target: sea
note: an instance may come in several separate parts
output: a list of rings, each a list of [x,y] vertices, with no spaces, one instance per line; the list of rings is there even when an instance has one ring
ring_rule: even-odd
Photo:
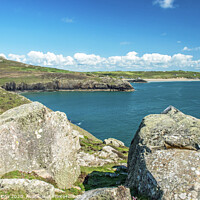
[[[25,93],[21,94],[33,101],[39,101],[54,111],[60,111],[65,113],[70,121],[75,124],[86,130],[101,140],[108,138],[115,138],[124,142],[126,146],[129,146],[143,118],[150,114],[159,114],[170,105],[175,107],[187,115],[191,115],[197,118],[200,118],[200,82],[160,82],[138,83],[134,83],[132,84],[135,89],[135,92],[103,92],[95,91],[91,92],[82,91],[84,92],[76,91],[42,92]]]

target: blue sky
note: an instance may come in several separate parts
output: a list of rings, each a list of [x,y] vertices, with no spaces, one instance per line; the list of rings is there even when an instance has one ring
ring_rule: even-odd
[[[78,71],[117,70],[185,70],[200,71],[200,0],[47,0],[0,0],[1,11],[0,12],[0,55],[10,59],[43,66],[56,67]]]

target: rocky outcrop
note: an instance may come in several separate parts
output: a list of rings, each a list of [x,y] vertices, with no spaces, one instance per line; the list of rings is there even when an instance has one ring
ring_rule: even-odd
[[[40,199],[51,200],[55,195],[55,190],[54,186],[50,184],[43,181],[36,180],[20,179],[0,179],[0,191],[7,191],[5,192],[12,191],[12,192],[15,191],[20,192],[20,194],[19,196],[18,194],[16,199]],[[13,198],[14,200],[16,195],[14,195]],[[12,195],[10,195],[8,196],[12,198]],[[4,195],[2,196],[7,196],[5,195]]]
[[[124,187],[125,186],[120,186],[116,188],[103,188],[92,190],[86,192],[81,196],[75,199],[76,200],[129,200],[133,199],[131,197],[130,191],[129,189]]]
[[[31,84],[23,83],[23,82],[18,84],[14,82],[8,82],[1,87],[9,91],[26,91],[39,90],[43,91],[50,90],[78,90],[97,90],[118,91],[132,91],[134,90],[131,84],[126,81],[120,80],[122,79],[104,78],[99,79],[101,80],[90,79],[92,80],[88,79],[81,80],[77,79],[73,80],[61,79],[49,82],[43,83],[35,83]]]
[[[68,120],[65,114],[60,112],[53,112],[43,105],[37,102],[32,102],[34,103],[25,104],[7,111],[0,115],[0,168],[0,177],[5,173],[17,170],[27,172],[38,170],[47,176],[52,178],[59,188],[69,188],[77,179],[80,173],[79,167],[77,163],[77,152],[80,147],[78,138],[72,134],[72,129]]]
[[[125,146],[123,142],[119,140],[112,138],[107,138],[109,139],[105,139],[104,142],[106,145],[112,145],[116,147]]]
[[[127,186],[131,188],[136,188],[141,194],[149,196],[152,199],[174,200],[183,199],[191,199],[196,200],[200,199],[200,142],[200,120],[184,114],[175,108],[170,106],[161,114],[150,115],[144,118],[131,144],[129,152],[128,163],[128,171]]]
[[[115,149],[110,146],[104,146],[101,150],[95,153],[91,154],[87,153],[83,151],[81,151],[77,154],[78,158],[78,162],[80,166],[102,166],[106,164],[113,163],[117,163],[126,158],[122,157],[120,158],[119,154],[121,153],[119,152]]]

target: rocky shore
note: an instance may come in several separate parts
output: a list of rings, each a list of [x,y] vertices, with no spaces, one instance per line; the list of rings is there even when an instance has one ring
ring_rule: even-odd
[[[64,79],[56,80],[48,82],[43,82],[28,84],[23,82],[19,83],[14,82],[8,82],[1,86],[6,90],[9,91],[56,91],[60,90],[73,91],[134,91],[134,89],[131,84],[126,81],[120,80],[122,79],[117,79],[106,77],[107,78],[102,78],[98,80],[88,79],[80,80],[82,79]]]
[[[18,199],[50,199],[103,200],[107,199],[114,200],[130,200],[136,197],[140,200],[146,200],[150,199],[161,200],[200,200],[200,120],[191,116],[186,115],[172,106],[169,107],[160,114],[145,116],[131,143],[130,148],[124,146],[124,142],[111,138],[101,141],[86,131],[70,123],[64,113],[60,112],[54,112],[40,103],[36,102],[31,102],[18,94],[0,89],[0,108],[1,112],[0,119],[0,197],[6,199],[11,199],[15,196]],[[14,103],[5,108],[1,102],[5,102],[11,99]]]

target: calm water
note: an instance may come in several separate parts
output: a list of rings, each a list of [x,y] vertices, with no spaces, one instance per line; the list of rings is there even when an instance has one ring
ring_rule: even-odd
[[[139,84],[132,84],[136,90],[135,92],[53,92],[31,93],[25,93],[24,96],[34,101],[38,101],[55,111],[60,111],[65,112],[70,120],[74,123],[87,130],[98,138],[103,139],[111,137],[122,140],[128,147],[143,117],[149,114],[158,114],[171,104],[185,113],[200,118],[200,82],[151,82],[153,83]]]

